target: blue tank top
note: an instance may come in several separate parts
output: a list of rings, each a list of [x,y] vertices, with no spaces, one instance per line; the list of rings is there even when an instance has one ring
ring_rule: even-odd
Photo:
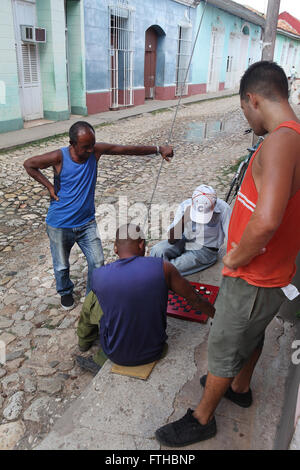
[[[97,176],[97,163],[95,155],[91,154],[87,161],[83,163],[77,163],[73,161],[70,154],[69,147],[61,148],[62,154],[62,167],[59,175],[54,174],[54,183],[55,191],[60,201],[51,200],[46,220],[47,224],[53,227],[62,228],[72,228],[79,227],[94,219],[95,215],[95,207],[94,203],[95,187]]]
[[[100,323],[100,341],[105,354],[116,364],[127,366],[133,366],[148,363],[159,359],[162,353],[163,347],[167,338],[166,331],[166,315],[168,296],[168,287],[165,280],[162,258],[134,256],[126,259],[120,259],[115,262],[95,269],[92,276],[92,289],[96,295],[101,306],[103,313]]]

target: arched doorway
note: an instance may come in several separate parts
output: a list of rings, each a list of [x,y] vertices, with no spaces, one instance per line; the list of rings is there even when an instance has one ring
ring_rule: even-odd
[[[158,35],[154,27],[147,28],[145,35],[145,54],[144,77],[145,99],[153,99],[155,96],[155,87],[156,69],[157,49]]]

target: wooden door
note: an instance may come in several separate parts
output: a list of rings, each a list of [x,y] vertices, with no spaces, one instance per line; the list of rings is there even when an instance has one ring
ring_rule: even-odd
[[[144,76],[145,98],[148,99],[153,99],[155,96],[155,87],[156,65],[156,61],[157,39],[157,34],[153,28],[149,28],[146,32],[145,41],[145,59]]]

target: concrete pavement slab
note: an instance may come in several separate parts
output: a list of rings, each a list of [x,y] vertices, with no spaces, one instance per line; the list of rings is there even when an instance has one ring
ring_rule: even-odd
[[[160,447],[154,437],[155,430],[164,423],[173,412],[173,403],[183,384],[192,379],[197,370],[194,360],[194,352],[198,345],[204,342],[208,332],[208,325],[195,323],[169,318],[168,323],[169,348],[167,356],[157,363],[147,381],[122,376],[111,373],[112,362],[108,360],[81,397],[75,402],[64,416],[57,422],[52,431],[36,449],[68,449],[73,448],[134,450],[138,448],[159,449]],[[99,435],[99,439],[90,440],[92,436]]]
[[[36,448],[37,450],[64,449],[149,450],[168,449],[157,442],[154,436],[155,430],[162,425],[180,418],[186,413],[187,408],[195,409],[203,392],[198,380],[207,370],[207,341],[211,320],[205,325],[168,317],[168,340],[169,348],[167,356],[158,362],[147,381],[116,375],[110,372],[112,363],[108,361],[79,398],[74,402],[66,413],[55,424],[51,432]],[[242,409],[224,398],[216,411],[218,434],[210,440],[184,447],[184,450],[272,450],[282,411],[285,391],[285,383],[290,362],[290,348],[295,332],[280,320],[274,319],[267,331],[265,348],[256,370],[252,384],[254,401],[250,409]],[[216,265],[203,272],[189,277],[190,280],[218,285],[221,278],[221,260]]]

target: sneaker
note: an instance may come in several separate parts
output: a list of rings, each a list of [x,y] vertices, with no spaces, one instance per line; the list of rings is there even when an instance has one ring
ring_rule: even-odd
[[[230,386],[227,390],[223,396],[239,406],[246,408],[251,406],[253,400],[252,399],[252,393],[251,389],[244,393],[240,393],[234,392]],[[200,378],[200,383],[204,388],[206,383],[207,375],[205,375]]]
[[[61,296],[61,305],[63,309],[68,310],[72,309],[74,305],[74,299],[72,294],[66,294],[68,295]]]
[[[204,425],[200,424],[198,420],[194,418],[192,409],[188,409],[187,414],[177,421],[168,424],[160,428],[155,432],[155,436],[160,443],[169,447],[179,447],[184,446],[208,439],[214,437],[217,431],[215,417],[208,424]]]
[[[80,356],[76,356],[76,363],[82,368],[89,371],[90,372],[95,376],[99,371],[101,368],[101,366],[99,365],[94,361],[92,356],[87,357],[87,358]]]

